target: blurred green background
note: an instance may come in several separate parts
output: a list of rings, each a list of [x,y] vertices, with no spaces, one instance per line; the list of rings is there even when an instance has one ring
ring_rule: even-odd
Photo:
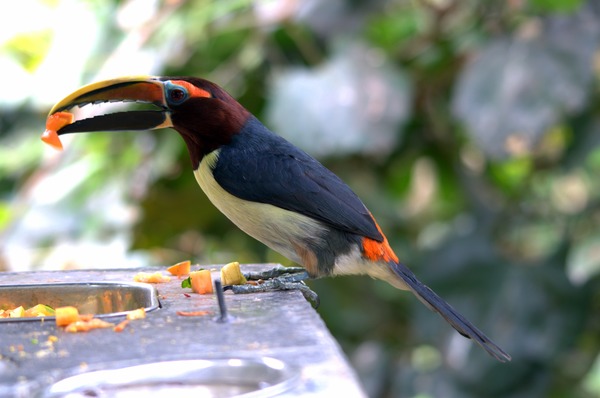
[[[269,127],[312,154],[351,185],[375,215],[402,260],[426,283],[462,312],[514,357],[510,364],[498,364],[408,294],[364,277],[311,281],[321,298],[320,314],[345,351],[371,397],[596,397],[600,395],[600,94],[600,2],[596,0],[520,0],[498,1],[456,0],[230,0],[135,0],[127,1],[25,0],[0,4],[0,208],[0,271],[169,265],[186,259],[201,263],[290,262],[240,232],[211,206],[195,182],[184,142],[172,131],[65,136],[63,153],[42,145],[39,139],[50,106],[83,84],[112,77],[143,74],[200,76],[220,84]]]

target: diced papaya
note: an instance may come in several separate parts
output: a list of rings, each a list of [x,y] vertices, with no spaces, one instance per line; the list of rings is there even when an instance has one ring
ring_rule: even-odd
[[[57,112],[47,117],[46,128],[52,130],[57,131],[65,126],[73,123],[74,119],[74,115],[69,112]]]
[[[167,270],[171,275],[178,276],[185,276],[189,275],[190,271],[191,263],[189,260],[185,260],[187,261],[180,262],[171,266],[167,268]]]
[[[47,129],[42,133],[41,140],[45,143],[49,145],[58,150],[62,150],[63,148],[62,143],[60,140],[60,138],[55,130],[51,130]]]
[[[57,132],[62,128],[67,125],[72,124],[74,120],[74,115],[68,112],[58,112],[51,115],[47,118],[46,124],[46,128],[44,132],[41,137],[42,141],[58,150],[62,150],[63,147]]]
[[[192,291],[199,294],[213,294],[213,288],[211,272],[208,270],[201,270],[199,271],[194,271],[190,272],[190,279]]]
[[[59,307],[55,309],[55,313],[56,323],[57,326],[66,326],[70,324],[80,320],[79,314],[77,308],[70,306],[63,307]]]

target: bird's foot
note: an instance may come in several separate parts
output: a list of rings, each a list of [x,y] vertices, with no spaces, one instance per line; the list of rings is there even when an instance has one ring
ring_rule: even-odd
[[[275,267],[265,271],[243,273],[244,277],[248,280],[257,281],[261,281],[278,277],[285,276],[289,276],[295,274],[299,274],[302,280],[309,279],[309,276],[305,269],[301,267],[286,267],[279,265]]]
[[[243,285],[236,285],[225,287],[231,290],[236,294],[243,294],[281,290],[299,290],[310,304],[316,309],[319,305],[320,301],[318,295],[307,286],[303,281],[311,278],[303,267],[278,267],[267,271],[261,272],[243,273],[250,283]]]

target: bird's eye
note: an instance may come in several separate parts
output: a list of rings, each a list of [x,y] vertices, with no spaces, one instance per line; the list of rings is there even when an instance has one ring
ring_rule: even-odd
[[[184,91],[180,89],[174,89],[170,91],[169,96],[170,100],[177,103],[182,101],[185,97],[186,95]]]
[[[186,88],[179,85],[174,84],[171,82],[167,82],[166,87],[167,88],[166,92],[166,96],[169,103],[173,105],[178,105],[184,102],[189,96],[188,92]]]

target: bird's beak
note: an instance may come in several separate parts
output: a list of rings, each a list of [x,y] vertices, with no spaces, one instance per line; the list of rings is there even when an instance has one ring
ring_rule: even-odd
[[[64,112],[76,107],[80,107],[85,105],[112,102],[135,102],[153,104],[159,108],[155,110],[134,110],[111,113],[78,120],[64,126],[57,131],[58,135],[70,133],[101,131],[141,130],[147,130],[173,126],[165,100],[163,82],[156,77],[142,76],[144,77],[127,77],[102,81],[85,86],[72,93],[56,104],[51,110],[49,116],[59,112]]]

